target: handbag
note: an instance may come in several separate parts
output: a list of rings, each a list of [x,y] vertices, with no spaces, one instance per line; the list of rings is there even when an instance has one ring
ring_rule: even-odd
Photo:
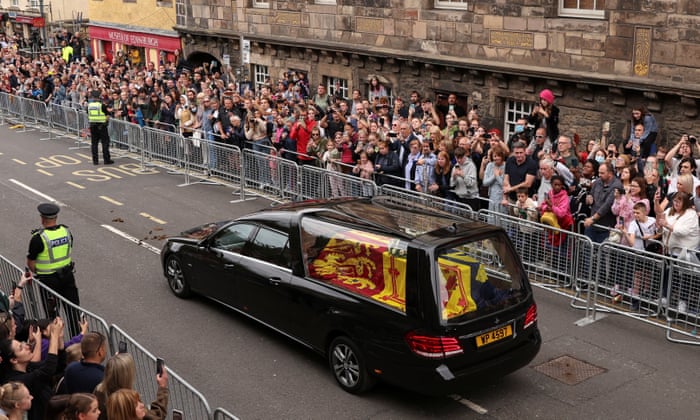
[[[643,240],[643,244],[645,251],[652,253],[661,254],[662,254],[663,250],[662,244],[656,241],[648,241],[644,239]],[[636,223],[642,236],[644,235],[643,229],[642,228],[638,221],[635,220]]]
[[[196,130],[193,132],[192,139],[193,146],[199,148],[200,146],[201,141],[202,137],[202,131],[198,130]]]

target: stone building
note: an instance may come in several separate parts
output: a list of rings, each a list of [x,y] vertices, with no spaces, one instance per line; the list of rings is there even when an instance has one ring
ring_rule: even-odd
[[[692,0],[377,0],[312,0],[304,1],[250,0],[246,1],[176,0],[177,30],[183,38],[184,55],[193,60],[230,58],[231,66],[248,75],[255,85],[283,77],[290,69],[307,73],[312,85],[323,82],[333,91],[337,83],[347,98],[354,88],[367,94],[369,77],[377,75],[393,96],[407,97],[412,89],[441,101],[445,93],[456,93],[464,106],[477,105],[488,126],[510,131],[516,118],[529,111],[541,89],[551,88],[561,109],[561,132],[579,135],[583,141],[599,137],[603,121],[610,121],[613,133],[620,141],[634,104],[645,103],[659,121],[661,142],[674,142],[682,132],[700,133],[700,125],[696,124],[700,94],[700,2]],[[249,63],[241,63],[241,37],[250,42]]]
[[[91,50],[95,58],[111,62],[118,62],[127,58],[131,64],[139,66],[152,63],[157,69],[159,62],[176,61],[175,52],[181,50],[181,42],[179,34],[172,28],[175,23],[175,8],[172,0],[157,1],[145,0],[89,0],[88,16],[90,20],[88,28]]]

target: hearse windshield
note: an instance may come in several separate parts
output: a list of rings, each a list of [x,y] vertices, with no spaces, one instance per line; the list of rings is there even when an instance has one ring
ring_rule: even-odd
[[[443,323],[459,323],[507,308],[527,298],[527,292],[522,286],[524,274],[517,263],[518,259],[506,242],[504,233],[438,250],[436,255],[437,283],[437,294]]]

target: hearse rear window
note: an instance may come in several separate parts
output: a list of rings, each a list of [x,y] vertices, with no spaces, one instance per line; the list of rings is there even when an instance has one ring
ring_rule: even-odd
[[[500,235],[439,250],[437,254],[439,304],[442,321],[470,319],[511,306],[525,298],[526,294],[522,287],[522,275],[520,267],[515,263],[517,259],[505,242],[505,237]]]
[[[343,227],[307,217],[302,220],[301,227],[302,249],[308,276],[315,279],[372,299],[380,303],[405,312],[406,245],[405,241],[392,237]]]

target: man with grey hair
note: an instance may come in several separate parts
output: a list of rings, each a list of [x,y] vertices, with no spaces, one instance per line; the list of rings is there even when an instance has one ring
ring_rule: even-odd
[[[548,157],[545,157],[540,160],[539,165],[540,184],[538,188],[536,196],[534,197],[535,201],[543,200],[548,191],[552,188],[550,182],[552,176],[558,174],[563,178],[567,185],[571,185],[574,180],[573,175],[565,165]]]

